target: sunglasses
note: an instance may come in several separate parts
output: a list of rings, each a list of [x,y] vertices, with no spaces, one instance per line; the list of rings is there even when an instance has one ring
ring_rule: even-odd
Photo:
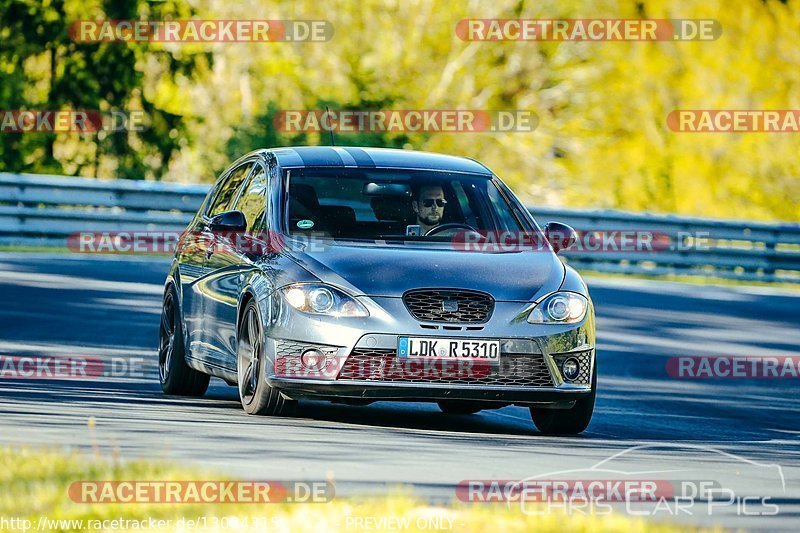
[[[420,201],[424,207],[429,208],[433,207],[435,203],[435,205],[440,208],[447,206],[447,201],[444,199],[439,199],[427,198]]]

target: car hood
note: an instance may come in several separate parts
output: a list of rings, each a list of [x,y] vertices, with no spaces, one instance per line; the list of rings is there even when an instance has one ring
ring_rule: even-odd
[[[293,252],[292,256],[302,266],[321,280],[344,288],[355,295],[398,297],[410,289],[423,288],[456,288],[477,290],[489,293],[498,301],[519,301],[526,302],[558,289],[562,283],[565,271],[563,264],[551,251],[524,251],[497,253],[460,251],[447,247],[429,247],[394,245],[352,245],[338,244]]]

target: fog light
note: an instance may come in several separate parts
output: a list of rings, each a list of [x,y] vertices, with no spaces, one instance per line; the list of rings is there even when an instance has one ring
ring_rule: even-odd
[[[579,376],[580,370],[580,366],[578,360],[574,358],[568,358],[562,363],[561,367],[562,373],[567,381],[573,381]]]
[[[302,353],[301,357],[301,361],[305,367],[313,369],[318,369],[324,366],[325,359],[325,355],[320,351],[316,349],[308,349]]]

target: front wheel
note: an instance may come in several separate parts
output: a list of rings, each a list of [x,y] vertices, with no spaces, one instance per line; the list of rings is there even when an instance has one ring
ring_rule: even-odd
[[[210,376],[191,368],[186,364],[184,339],[177,299],[177,294],[174,286],[170,285],[165,293],[162,306],[159,342],[159,378],[162,389],[166,394],[192,396],[198,397],[204,395],[209,385]]]
[[[285,398],[274,388],[267,383],[264,368],[264,334],[258,308],[254,300],[250,300],[245,307],[238,330],[237,351],[237,376],[239,395],[244,409],[248,414],[277,416],[287,414],[294,402]]]
[[[595,403],[597,386],[597,361],[595,357],[591,384],[592,390],[590,394],[576,401],[574,406],[569,409],[546,409],[534,407],[530,407],[531,416],[535,425],[543,434],[552,435],[574,435],[583,432],[589,424],[592,417]]]

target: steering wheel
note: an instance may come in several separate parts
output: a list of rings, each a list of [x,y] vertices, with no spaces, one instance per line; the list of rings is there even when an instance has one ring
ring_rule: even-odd
[[[434,236],[438,234],[449,230],[456,229],[463,229],[477,233],[479,232],[470,225],[462,223],[446,223],[434,227],[429,230],[424,236]]]

